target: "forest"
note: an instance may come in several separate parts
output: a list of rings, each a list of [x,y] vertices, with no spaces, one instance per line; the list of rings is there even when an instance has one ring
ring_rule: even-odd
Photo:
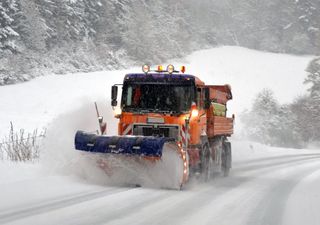
[[[156,64],[172,58],[182,57],[193,51],[223,45],[236,45],[264,51],[295,54],[320,55],[320,4],[319,0],[228,0],[224,1],[214,0],[202,0],[200,4],[195,0],[164,0],[160,1],[142,0],[1,0],[0,5],[0,85],[10,84],[19,81],[24,81],[36,76],[47,74],[63,74],[71,72],[79,72],[94,71],[106,69],[117,69],[143,63]]]

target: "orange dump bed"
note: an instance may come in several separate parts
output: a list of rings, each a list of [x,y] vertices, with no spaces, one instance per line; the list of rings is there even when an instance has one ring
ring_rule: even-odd
[[[228,100],[231,100],[232,98],[231,88],[230,85],[207,85],[205,86],[209,88],[210,98],[210,100],[217,103],[226,104]]]
[[[219,115],[226,115],[226,111],[227,111],[226,105],[227,101],[231,100],[232,98],[231,87],[228,85],[208,85],[209,89],[209,94],[211,103],[210,107],[207,111],[207,133],[208,137],[211,137],[223,135],[231,136],[233,134],[234,120],[234,115],[231,119],[225,116],[217,116],[216,111],[217,113],[216,107],[218,106],[216,103],[222,104],[219,107],[219,111],[221,112],[221,110],[225,110],[224,113],[219,113],[221,114]]]
[[[231,136],[233,133],[233,118],[230,118],[218,116],[215,116],[208,118],[207,127],[207,135],[210,137],[216,136],[223,135]]]

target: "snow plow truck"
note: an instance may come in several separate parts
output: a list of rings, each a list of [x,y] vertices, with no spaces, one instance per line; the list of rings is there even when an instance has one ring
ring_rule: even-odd
[[[142,69],[144,73],[132,73],[125,75],[123,83],[113,85],[111,92],[111,105],[116,113],[115,117],[119,119],[117,136],[109,136],[105,134],[105,124],[99,114],[100,134],[78,131],[75,136],[75,149],[98,155],[97,163],[109,176],[113,176],[117,169],[112,167],[125,167],[132,172],[132,167],[126,166],[131,162],[142,166],[147,173],[155,179],[162,177],[170,177],[170,182],[162,184],[167,188],[181,188],[192,175],[207,182],[214,173],[228,176],[232,161],[231,150],[231,145],[227,138],[233,134],[234,116],[227,118],[227,102],[232,99],[231,85],[207,85],[196,76],[186,74],[184,65],[178,72],[171,64],[165,69],[160,65],[154,70],[150,70],[150,66],[144,65]],[[120,103],[118,106],[118,86],[122,86],[122,93]],[[117,166],[113,165],[117,158]],[[140,173],[131,176],[140,176]],[[160,175],[165,172],[164,176]],[[152,169],[154,173],[151,175]]]

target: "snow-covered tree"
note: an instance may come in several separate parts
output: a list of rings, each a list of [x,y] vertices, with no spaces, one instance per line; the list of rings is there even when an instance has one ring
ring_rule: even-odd
[[[42,19],[35,0],[20,0],[21,12],[21,17],[18,24],[18,28],[20,35],[19,41],[28,49],[43,52],[46,47],[45,43],[46,33],[46,25],[44,20]]]
[[[309,89],[311,96],[314,96],[320,94],[320,57],[313,59],[310,63],[306,71],[309,73],[305,81],[305,83],[310,84],[311,86]]]
[[[36,6],[41,16],[41,20],[43,21],[44,25],[45,38],[46,48],[50,49],[54,47],[57,43],[57,40],[59,35],[57,31],[57,25],[58,27],[57,21],[59,14],[59,2],[56,0],[35,0]]]
[[[309,103],[309,110],[308,114],[310,118],[309,128],[312,130],[312,134],[311,138],[315,141],[319,141],[320,143],[320,134],[319,130],[320,124],[320,58],[315,58],[317,59],[312,60],[309,65],[307,69],[308,75],[305,81],[305,83],[309,84],[311,85],[309,89],[310,94],[309,97],[310,98]]]
[[[290,105],[290,109],[292,113],[291,116],[292,116],[293,124],[292,128],[293,134],[296,139],[301,147],[305,147],[313,138],[314,129],[312,128],[314,124],[313,121],[310,110],[310,106],[312,106],[312,102],[309,96],[305,95],[306,96],[301,96],[295,99]]]
[[[305,34],[304,38],[306,42],[310,43],[307,50],[310,52],[316,53],[320,54],[320,22],[319,24],[320,18],[320,2],[316,0],[296,0],[294,1],[295,5],[295,8],[296,22],[299,26],[301,30],[301,34]],[[302,47],[306,48],[306,46]],[[307,43],[304,44],[307,45]]]
[[[279,111],[279,106],[276,100],[272,91],[268,89],[263,89],[257,96],[254,101],[253,106],[251,110],[242,116],[242,121],[245,123],[247,135],[252,139],[266,144],[275,144],[274,136],[273,135],[278,126],[279,118],[278,119]]]
[[[3,51],[7,50],[11,52],[15,52],[17,49],[15,41],[19,35],[16,30],[15,24],[15,20],[17,15],[18,9],[18,4],[16,0],[2,0],[0,3],[0,54],[2,50]]]

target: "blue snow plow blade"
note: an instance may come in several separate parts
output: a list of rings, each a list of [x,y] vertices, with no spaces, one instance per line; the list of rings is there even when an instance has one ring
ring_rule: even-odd
[[[97,153],[110,153],[117,154],[134,155],[156,157],[161,157],[162,155],[163,146],[165,142],[174,141],[174,139],[164,137],[128,136],[103,136],[85,132],[83,131],[77,131],[75,138],[75,148],[78,150]]]

